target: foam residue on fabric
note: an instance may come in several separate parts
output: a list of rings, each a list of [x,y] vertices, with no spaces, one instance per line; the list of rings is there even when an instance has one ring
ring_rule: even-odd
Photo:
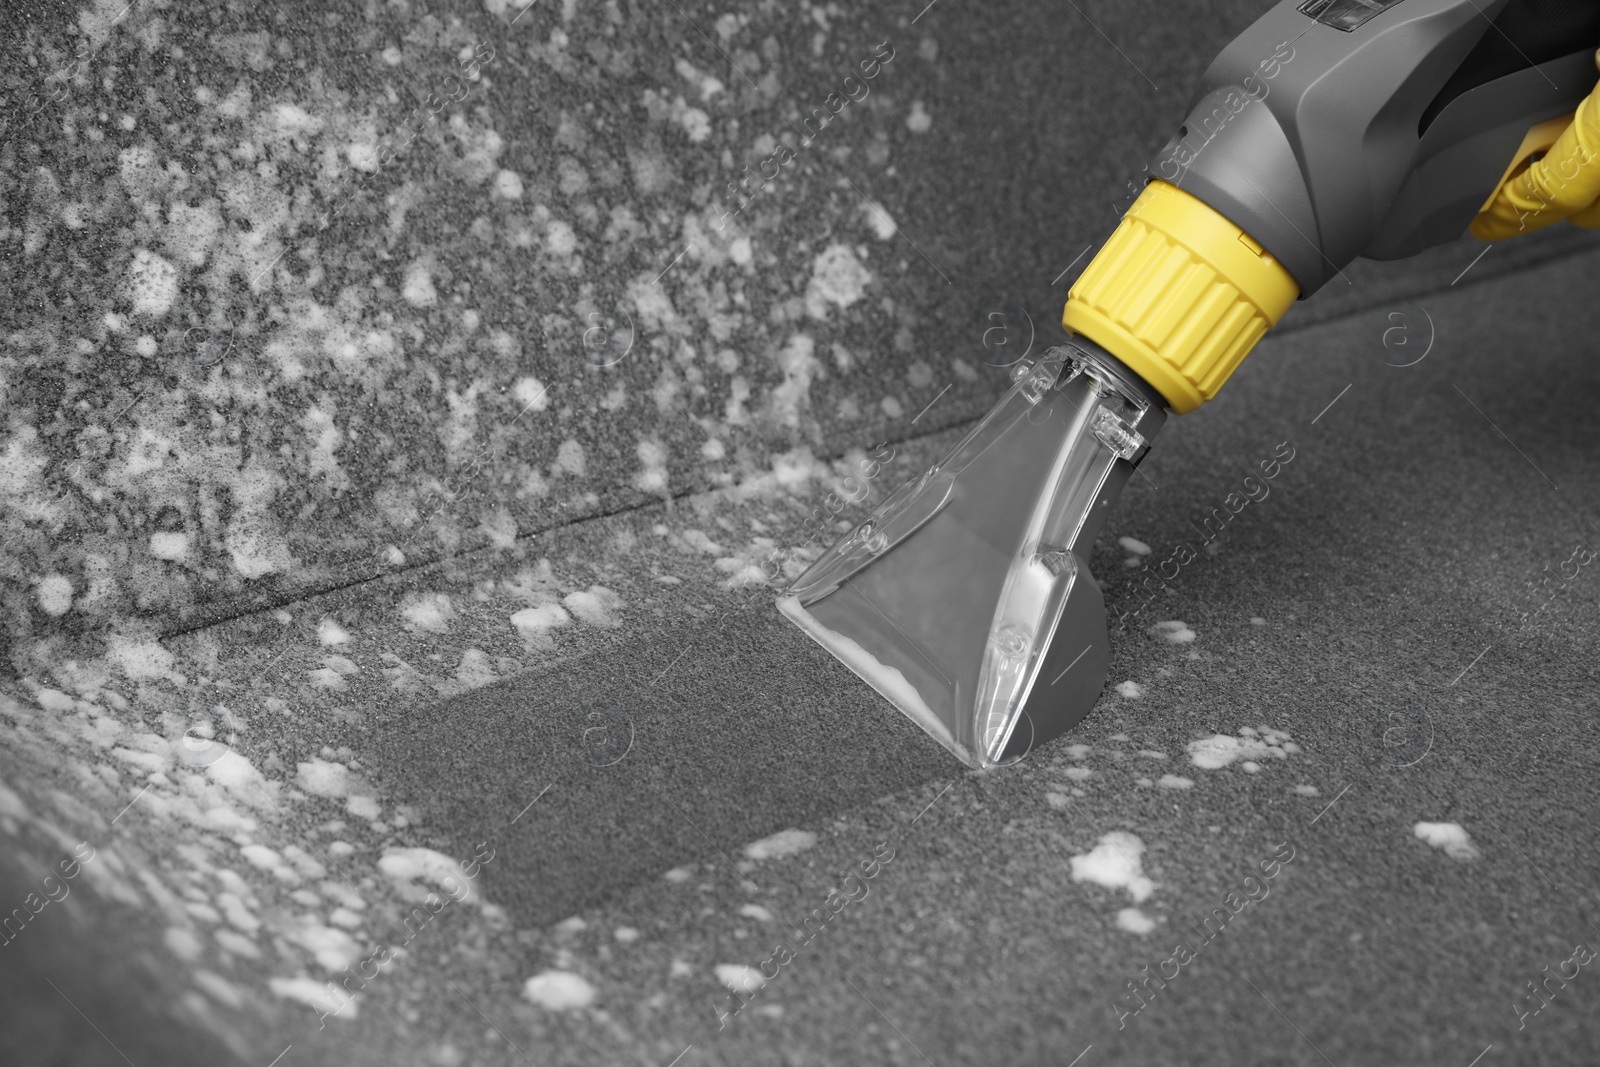
[[[1090,851],[1070,857],[1071,879],[1076,882],[1090,882],[1110,889],[1126,891],[1135,904],[1144,902],[1154,892],[1155,884],[1142,872],[1142,857],[1145,847],[1144,843],[1137,835],[1124,831],[1113,831],[1103,835]]]
[[[1186,747],[1192,765],[1207,770],[1222,769],[1236,762],[1252,765],[1245,769],[1258,771],[1262,760],[1285,760],[1301,751],[1299,745],[1291,740],[1288,732],[1264,726],[1258,728],[1242,727],[1237,735],[1216,734],[1189,742]]]
[[[1453,859],[1465,862],[1480,858],[1481,854],[1465,829],[1456,822],[1417,822],[1413,828],[1414,836]]]

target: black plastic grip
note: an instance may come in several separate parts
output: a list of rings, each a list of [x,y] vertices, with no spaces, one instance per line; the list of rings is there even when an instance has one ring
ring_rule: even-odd
[[[1562,57],[1587,44],[1600,46],[1600,0],[1513,0],[1493,21],[1492,26],[1424,111],[1418,126],[1422,134],[1449,103],[1468,91],[1512,73]]]

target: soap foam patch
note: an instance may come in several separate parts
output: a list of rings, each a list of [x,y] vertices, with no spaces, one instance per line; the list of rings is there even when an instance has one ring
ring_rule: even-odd
[[[1464,862],[1481,858],[1481,852],[1473,843],[1468,833],[1458,823],[1443,823],[1417,822],[1413,829],[1414,835],[1434,848],[1440,850],[1453,859]]]
[[[1090,882],[1112,889],[1124,889],[1136,904],[1148,899],[1156,885],[1143,873],[1141,859],[1145,846],[1139,836],[1123,831],[1113,831],[1102,836],[1099,842],[1089,852],[1070,857],[1071,879],[1076,882]]]
[[[817,843],[817,835],[813,832],[792,828],[783,830],[769,836],[750,843],[744,848],[744,853],[749,859],[758,861],[789,856],[809,849]]]
[[[1254,773],[1260,770],[1260,760],[1283,760],[1302,751],[1287,732],[1263,726],[1259,729],[1243,726],[1237,735],[1217,734],[1189,742],[1186,749],[1194,766],[1209,770],[1222,769],[1238,761],[1249,772]]]

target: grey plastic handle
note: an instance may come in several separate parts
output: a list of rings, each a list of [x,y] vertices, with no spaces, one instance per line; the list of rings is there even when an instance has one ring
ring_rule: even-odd
[[[1460,237],[1503,173],[1528,128],[1572,109],[1596,84],[1592,42],[1574,42],[1573,53],[1492,80],[1456,97],[1423,124],[1430,105],[1486,32],[1510,0],[1401,0],[1364,4],[1360,22],[1341,26],[1319,21],[1315,12],[1350,5],[1283,0],[1235,39],[1208,67],[1191,101],[1188,120],[1147,166],[1147,174],[1182,187],[1240,226],[1283,264],[1308,297],[1359,254],[1390,260]]]

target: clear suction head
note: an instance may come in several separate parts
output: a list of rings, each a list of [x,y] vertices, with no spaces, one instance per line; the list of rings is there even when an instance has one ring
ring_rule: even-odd
[[[1099,699],[1109,661],[1103,602],[1086,560],[1110,506],[1166,416],[1157,395],[1111,357],[1081,337],[1013,370],[1014,385],[981,422],[937,464],[902,486],[797,579],[778,603],[783,613],[965,762],[978,768],[1012,762],[1081,719]]]

